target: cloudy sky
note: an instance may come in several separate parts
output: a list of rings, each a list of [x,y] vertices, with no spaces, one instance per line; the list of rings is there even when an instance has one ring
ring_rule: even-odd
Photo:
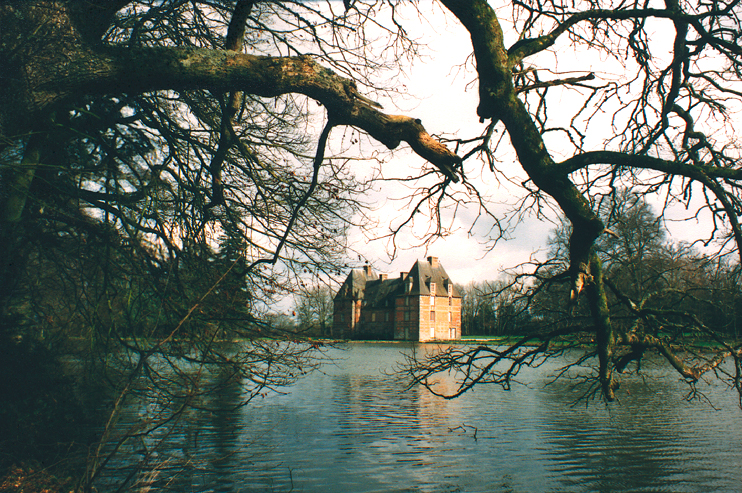
[[[415,261],[430,255],[438,257],[456,283],[497,279],[504,269],[528,261],[532,255],[544,259],[550,233],[556,224],[529,216],[521,217],[517,225],[502,223],[510,227],[506,237],[492,246],[494,219],[478,215],[477,206],[459,207],[454,218],[450,209],[443,221],[449,228],[449,235],[426,244],[421,239],[429,229],[431,223],[420,215],[412,226],[401,229],[393,244],[385,236],[409,216],[411,209],[407,196],[414,191],[402,182],[385,181],[376,183],[374,191],[366,197],[373,209],[371,216],[377,222],[364,224],[365,228],[353,230],[349,244],[356,253],[348,257],[359,266],[367,259],[378,272],[395,275],[410,268]],[[409,97],[398,96],[391,99],[368,93],[382,104],[385,112],[419,118],[429,133],[447,137],[471,138],[481,135],[485,128],[476,115],[478,100],[476,78],[470,55],[472,50],[468,33],[450,15],[446,16],[436,2],[420,2],[416,4],[424,12],[424,18],[418,18],[409,7],[404,25],[412,37],[427,45],[423,58],[410,67],[405,67],[405,75],[391,79],[394,86]],[[526,177],[506,143],[498,148],[497,160],[498,178],[473,158],[465,163],[465,173],[485,198],[498,220],[505,221],[518,206],[518,199],[524,195],[521,185]],[[419,176],[426,163],[403,144],[394,153],[365,137],[352,147],[348,143],[350,130],[334,131],[330,145],[330,153],[359,156],[375,156],[384,162],[353,162],[354,171],[360,179],[380,171],[385,179]],[[590,71],[596,74],[595,84],[619,82],[632,72],[631,60],[596,59],[588,53],[575,51],[565,40],[530,62],[537,64],[544,79],[584,75]],[[570,110],[584,101],[575,88],[550,88],[550,126],[569,126]],[[670,21],[647,20],[647,29],[652,32],[654,60],[671,59],[672,29]],[[708,229],[707,218],[700,216],[684,223],[666,223],[674,241],[697,239],[704,229]],[[610,132],[614,109],[605,105],[600,108],[604,116],[593,119],[585,144],[599,150],[607,133],[593,130],[603,128]],[[556,160],[565,159],[573,150],[562,133],[550,132],[543,137]],[[507,12],[501,16],[507,45],[516,42],[519,35],[506,24]],[[690,213],[682,208],[669,211],[668,217],[687,219]],[[417,186],[433,185],[437,179],[430,177],[419,182]],[[658,211],[664,197],[656,197],[654,207]],[[547,211],[547,217],[557,220],[556,213]],[[463,191],[462,185],[453,185],[452,190]]]
[[[424,246],[420,238],[429,227],[426,221],[417,221],[413,227],[406,228],[395,238],[396,251],[388,238],[374,239],[386,236],[390,228],[399,225],[410,213],[409,201],[401,199],[411,192],[405,185],[384,182],[377,185],[375,193],[368,195],[380,224],[364,232],[357,230],[351,235],[351,247],[372,264],[377,271],[395,275],[410,268],[415,261],[430,255],[438,257],[454,281],[460,283],[496,279],[504,267],[511,267],[527,260],[534,253],[545,249],[549,232],[553,224],[527,218],[509,234],[510,239],[498,241],[494,249],[490,240],[497,231],[493,219],[483,216],[478,217],[477,206],[458,208],[455,218],[451,212],[443,219],[450,228],[450,234]],[[404,24],[412,27],[410,34],[428,45],[424,59],[406,69],[407,75],[397,81],[411,96],[380,101],[387,113],[408,115],[420,119],[428,132],[452,137],[469,138],[481,135],[485,128],[475,112],[478,102],[476,79],[471,62],[465,64],[472,50],[468,33],[451,18],[447,22],[441,10],[433,8],[426,12],[427,21]],[[482,164],[472,159],[465,164],[465,173],[476,184],[480,194],[487,198],[498,219],[503,220],[515,204],[516,186],[511,183],[499,183],[488,169],[482,172]],[[426,163],[403,145],[385,158],[381,170],[385,178],[415,176]],[[517,183],[523,181],[525,174],[515,162],[513,155],[500,155],[498,167]],[[387,153],[385,149],[367,142],[363,151],[367,155],[374,152]],[[507,35],[513,43],[518,37],[514,32]],[[364,171],[358,167],[356,173],[363,177]],[[366,174],[370,175],[374,166],[370,164]],[[454,190],[463,190],[462,186],[454,184]]]
[[[371,263],[377,271],[394,275],[407,270],[415,261],[430,255],[438,257],[456,283],[497,279],[503,269],[525,262],[534,255],[544,259],[549,235],[555,223],[526,216],[492,248],[491,233],[495,221],[481,215],[472,229],[477,213],[475,205],[459,208],[454,219],[451,214],[444,218],[450,226],[450,234],[424,246],[420,239],[430,225],[425,221],[417,221],[413,227],[403,229],[395,240],[396,249],[385,239],[372,239],[386,235],[409,215],[409,202],[398,199],[411,193],[403,185],[384,182],[370,196],[379,224],[364,233],[356,230],[351,237],[351,246]],[[441,9],[433,3],[419,2],[420,10],[427,9],[423,21],[410,14],[412,21],[404,24],[412,36],[428,45],[427,57],[405,70],[408,75],[395,81],[412,97],[381,101],[387,113],[397,113],[420,118],[430,134],[452,137],[469,138],[481,135],[485,127],[475,114],[478,101],[476,79],[470,56],[472,50],[468,33],[449,15],[447,20]],[[518,198],[524,195],[520,185],[526,177],[506,143],[497,155],[500,180],[473,158],[465,163],[465,173],[489,201],[497,219],[504,221],[518,205]],[[632,60],[597,59],[588,53],[575,51],[565,40],[530,62],[538,64],[540,75],[545,67],[543,79],[583,75],[591,71],[596,74],[595,84],[624,81],[627,75],[633,75]],[[688,220],[691,215],[685,208],[677,207],[667,212],[667,218],[684,219],[683,223],[666,222],[672,241],[693,241],[709,229],[710,219],[702,215]],[[550,125],[568,127],[572,108],[582,105],[583,99],[574,88],[551,88],[549,101],[557,106],[549,112]],[[406,148],[402,148],[386,157],[381,169],[385,178],[415,176],[426,163]],[[671,59],[673,26],[668,20],[647,20],[647,27],[653,41],[653,60],[660,64]],[[600,108],[603,115],[592,120],[585,144],[599,150],[607,132],[611,132],[611,120],[615,111],[606,104]],[[564,159],[573,152],[562,133],[552,132],[544,135],[548,147],[556,160]],[[516,42],[519,35],[506,24],[507,12],[501,17],[507,45]],[[650,203],[659,212],[664,197],[650,198]],[[386,151],[378,147],[362,149],[364,153]],[[548,216],[555,221],[556,213],[546,211]],[[560,149],[566,149],[568,154],[560,155]],[[591,130],[596,128],[605,128],[605,132]]]

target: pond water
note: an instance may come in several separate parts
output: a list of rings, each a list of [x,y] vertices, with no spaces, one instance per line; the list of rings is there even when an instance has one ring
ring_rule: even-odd
[[[192,466],[173,479],[158,483],[176,491],[408,492],[665,491],[741,491],[742,417],[736,394],[716,385],[703,386],[715,407],[703,402],[685,402],[686,385],[663,367],[647,368],[648,381],[623,382],[620,401],[609,406],[596,401],[571,407],[575,395],[565,380],[546,385],[558,363],[523,374],[524,383],[507,392],[483,385],[455,400],[443,400],[418,387],[402,393],[403,383],[389,374],[400,360],[404,344],[349,344],[331,352],[337,363],[304,378],[280,395],[274,393],[228,413],[194,413],[181,431],[172,434],[159,449],[160,465],[149,472],[150,479],[169,475],[164,464],[176,457]],[[230,395],[218,396],[228,404]]]

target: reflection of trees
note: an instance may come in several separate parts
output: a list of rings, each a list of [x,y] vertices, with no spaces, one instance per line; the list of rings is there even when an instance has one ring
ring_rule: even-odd
[[[162,488],[179,490],[208,489],[218,485],[231,486],[235,456],[244,452],[239,445],[242,429],[239,410],[244,398],[242,382],[226,372],[205,375],[203,383],[219,390],[194,397],[187,407],[174,401],[154,400],[151,394],[136,395],[132,393],[122,406],[117,423],[109,431],[108,439],[98,455],[109,460],[97,483],[106,488],[113,488],[129,483],[131,488]]]
[[[575,404],[582,396],[581,390],[572,384],[583,373],[595,371],[587,367],[575,368],[568,377],[551,382],[544,371],[542,383],[550,381],[547,387],[532,394],[539,402],[539,436],[544,443],[543,450],[548,451],[549,468],[568,491],[595,491],[620,489],[624,491],[666,490],[668,484],[693,484],[705,488],[706,471],[716,468],[702,464],[707,460],[713,463],[729,452],[729,443],[718,443],[718,439],[739,418],[732,412],[722,412],[709,407],[703,412],[681,399],[682,381],[672,380],[670,371],[662,367],[658,357],[648,358],[645,370],[648,378],[626,378],[623,384],[627,394],[613,406]],[[716,382],[707,391],[718,399],[724,386]],[[707,435],[716,437],[710,441]]]
[[[227,374],[216,374],[215,378],[222,380],[219,391],[204,396],[204,406],[199,405],[199,414],[201,418],[196,426],[191,421],[187,425],[188,436],[187,445],[194,452],[193,456],[195,460],[209,461],[204,466],[205,470],[195,469],[192,474],[191,484],[200,484],[205,489],[211,488],[229,490],[234,489],[233,474],[238,465],[237,458],[248,452],[239,447],[244,428],[240,418],[241,414],[239,408],[243,398],[241,382],[232,378]],[[207,454],[200,454],[204,446],[210,447]],[[204,432],[209,434],[208,438],[201,436]]]
[[[652,378],[647,384],[638,379],[625,379],[628,395],[609,409],[601,405],[571,407],[580,394],[565,378],[543,388],[558,368],[556,361],[530,374],[510,392],[473,392],[451,402],[436,398],[420,387],[401,394],[394,378],[389,378],[377,368],[399,360],[399,345],[357,346],[335,354],[340,368],[328,367],[328,374],[315,373],[283,394],[275,394],[234,412],[194,411],[182,420],[182,430],[170,436],[153,464],[161,476],[138,477],[159,486],[169,472],[177,472],[177,464],[164,459],[192,460],[173,483],[179,490],[238,489],[245,491],[320,491],[331,483],[336,490],[370,489],[395,491],[405,487],[434,490],[491,491],[542,491],[563,489],[571,491],[657,490],[666,484],[703,486],[704,479],[717,486],[734,484],[727,479],[713,482],[723,467],[709,462],[728,457],[739,458],[736,450],[729,455],[730,444],[739,438],[739,416],[677,401],[682,382],[672,382],[650,358],[645,368]],[[228,407],[239,400],[240,385],[225,387],[226,398],[211,396],[198,400],[200,406],[212,410]],[[479,427],[478,440],[458,431],[448,431],[464,422]],[[140,419],[137,404],[132,401],[131,420]],[[431,351],[432,346],[418,346],[418,351]]]
[[[102,482],[108,487],[130,484],[159,484],[163,481],[171,481],[176,474],[185,474],[184,480],[214,473],[221,463],[232,456],[239,432],[229,424],[236,419],[238,409],[263,392],[295,381],[299,371],[309,372],[313,367],[303,356],[281,369],[281,362],[267,363],[264,351],[290,358],[298,346],[306,350],[304,345],[285,342],[256,341],[251,343],[235,344],[222,343],[218,353],[231,355],[229,361],[219,365],[207,365],[200,361],[186,358],[174,361],[162,356],[135,359],[129,352],[118,353],[118,362],[108,362],[109,377],[118,377],[123,384],[114,398],[112,417],[103,427],[101,439],[89,462],[87,484]],[[205,457],[200,455],[200,432],[187,432],[193,422],[203,424],[207,434],[223,432],[221,439],[224,451],[209,450]],[[163,450],[178,450],[175,454],[163,455]],[[261,380],[270,374],[270,384]],[[125,361],[134,365],[133,372],[131,367],[124,366]],[[110,467],[116,468],[115,472],[105,472]],[[208,439],[212,446],[219,445]]]

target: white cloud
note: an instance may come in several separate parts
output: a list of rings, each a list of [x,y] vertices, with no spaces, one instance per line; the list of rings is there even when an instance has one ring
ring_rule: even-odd
[[[423,246],[420,239],[429,226],[422,216],[411,226],[402,230],[395,240],[397,248],[390,262],[389,240],[384,238],[392,227],[399,225],[412,211],[403,199],[411,190],[401,183],[383,182],[367,198],[373,204],[378,225],[364,225],[367,229],[365,234],[358,230],[351,233],[351,246],[373,264],[378,271],[395,275],[410,268],[414,261],[430,255],[437,256],[455,281],[461,283],[498,278],[503,269],[525,262],[537,252],[544,259],[549,233],[555,227],[552,222],[525,216],[489,253],[488,233],[494,222],[481,216],[470,235],[470,229],[479,212],[474,205],[459,208],[455,219],[446,217],[452,227],[449,235]],[[405,24],[411,35],[428,44],[427,57],[406,69],[406,78],[400,79],[400,89],[405,89],[411,98],[380,99],[387,112],[405,114],[420,119],[430,133],[470,138],[481,134],[484,128],[476,114],[478,99],[476,77],[470,62],[466,64],[471,51],[469,34],[455,21],[446,21],[443,11],[434,7],[426,16],[429,22],[413,22]],[[494,174],[473,159],[466,163],[465,170],[491,205],[497,219],[505,222],[517,206],[517,197],[525,196],[521,184],[526,178],[513,154],[498,154],[498,175]],[[624,65],[633,62],[602,58],[594,64],[586,63],[584,52],[578,52],[567,46],[560,46],[540,57],[544,65],[574,75],[585,74],[585,67],[596,67],[598,78],[604,81],[617,81],[632,68]],[[384,156],[381,171],[385,178],[418,176],[425,161],[403,148],[388,156],[386,149],[365,140],[359,146],[365,155]],[[615,111],[606,105],[601,116],[593,117],[592,128],[605,128],[605,132],[589,132],[585,144],[587,148],[602,149],[604,139],[616,130],[611,124]],[[544,135],[556,160],[572,155],[573,148],[563,132]],[[703,234],[703,220],[694,224],[667,223],[673,239],[694,239]],[[571,89],[553,88],[550,93],[561,109],[578,107],[583,103]],[[548,115],[552,126],[569,125],[570,112],[556,109]],[[374,165],[367,163],[356,167],[359,176],[369,176]],[[517,40],[517,33],[505,26],[505,38],[510,42]],[[688,217],[688,212],[678,209],[667,214],[669,218]],[[655,28],[659,42],[665,25],[659,22]],[[454,185],[453,189],[462,190],[461,185]],[[426,8],[424,2],[415,7]],[[370,241],[374,236],[383,238]]]
[[[414,262],[429,255],[437,256],[456,283],[496,279],[503,269],[527,261],[532,253],[545,247],[551,224],[528,218],[511,233],[512,240],[499,240],[492,252],[490,238],[498,233],[493,218],[481,216],[477,204],[459,208],[456,213],[445,216],[443,222],[450,227],[450,234],[423,246],[420,239],[430,228],[429,219],[422,216],[411,226],[403,229],[394,240],[398,249],[394,252],[386,235],[410,215],[411,209],[405,198],[410,194],[409,184],[382,182],[368,199],[377,209],[373,215],[379,222],[378,226],[365,225],[367,232],[354,231],[350,239],[352,248],[357,251],[379,271],[395,276],[411,267]],[[472,50],[469,35],[456,21],[446,20],[442,11],[435,8],[425,14],[430,23],[411,23],[410,36],[419,38],[429,46],[426,57],[406,70],[405,88],[411,97],[380,101],[388,113],[400,113],[420,119],[429,133],[449,137],[471,138],[482,134],[485,128],[476,114],[478,99],[476,76],[470,63],[465,65]],[[465,163],[465,170],[489,204],[497,219],[504,222],[513,208],[514,185],[497,177],[473,159]],[[407,149],[400,149],[387,158],[380,168],[384,178],[418,176],[425,162]],[[512,155],[502,155],[498,166],[501,176],[521,183],[526,177]],[[363,143],[366,154],[387,152],[373,143]],[[355,170],[359,176],[371,176],[372,164],[365,169],[358,165]],[[459,184],[451,188],[463,191],[464,187]],[[436,181],[432,178],[423,182],[432,184]]]

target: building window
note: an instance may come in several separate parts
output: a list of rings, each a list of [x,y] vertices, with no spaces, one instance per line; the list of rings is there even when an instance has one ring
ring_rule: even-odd
[[[430,338],[433,339],[435,338],[435,329],[436,328],[432,327],[430,329]]]
[[[435,322],[435,312],[436,311],[432,310],[430,312],[430,320],[431,322]]]
[[[407,294],[411,293],[413,284],[413,279],[410,277],[408,277],[406,285],[406,292]]]
[[[344,322],[344,315],[345,314],[341,313],[339,315],[339,320],[340,322]]]
[[[448,313],[448,322],[451,322],[452,318],[452,315],[450,311]]]
[[[456,329],[454,328],[450,328],[450,338],[452,339],[456,339]]]
[[[449,292],[448,302],[449,306],[452,306],[452,296]]]
[[[410,298],[411,297],[407,296],[405,298],[405,305],[408,306],[409,306],[410,302]]]
[[[436,292],[436,284],[431,282],[430,285],[430,292],[431,296],[435,296]]]
[[[405,311],[404,314],[404,319],[405,321],[409,321],[410,319],[410,313],[409,311]]]
[[[431,294],[429,302],[430,305],[435,305],[435,296]]]
[[[371,321],[374,322],[376,321],[376,313],[372,313],[371,316]]]

